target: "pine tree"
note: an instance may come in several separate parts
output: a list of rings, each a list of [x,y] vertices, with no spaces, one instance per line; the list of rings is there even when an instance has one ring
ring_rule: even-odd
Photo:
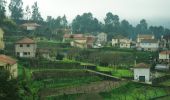
[[[25,16],[27,20],[30,20],[31,16],[31,11],[29,6],[27,4],[25,11]]]
[[[5,17],[5,11],[6,13],[5,7],[6,1],[4,0],[0,0],[0,23]]]
[[[23,18],[23,9],[22,8],[23,4],[22,0],[11,0],[10,4],[9,5],[9,9],[11,13],[11,18],[15,20],[18,20]]]
[[[37,4],[37,3],[36,1],[32,7],[32,20],[37,21],[43,21],[43,17],[42,19],[41,15],[39,11],[39,8]]]

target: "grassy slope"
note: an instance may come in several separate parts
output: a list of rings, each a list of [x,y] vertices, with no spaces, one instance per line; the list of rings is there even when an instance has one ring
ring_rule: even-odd
[[[105,100],[112,100],[110,99],[119,100],[148,100],[148,99],[161,96],[166,95],[166,90],[162,88],[159,88],[145,85],[133,83],[129,83],[119,88],[115,89],[112,91],[104,93],[101,93],[101,94]]]
[[[115,69],[108,67],[103,67],[99,66],[98,65],[97,70],[100,71],[112,72],[113,77],[114,76],[121,77],[132,77],[133,76],[133,72],[129,70],[125,69]]]

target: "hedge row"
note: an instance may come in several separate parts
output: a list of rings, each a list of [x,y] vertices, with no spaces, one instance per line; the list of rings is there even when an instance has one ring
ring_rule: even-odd
[[[51,70],[49,71],[45,70],[43,71],[36,71],[32,73],[32,79],[35,80],[40,80],[50,78],[73,78],[77,77],[90,76],[97,76],[94,74],[86,71],[80,70],[69,70],[71,71],[65,70]]]
[[[72,62],[58,61],[50,61],[46,60],[34,59],[21,59],[19,60],[22,65],[30,68],[41,68],[56,69],[83,69],[83,68],[80,63],[76,62]]]
[[[158,83],[163,82],[169,79],[170,79],[170,75],[166,75],[161,77],[151,80],[153,81],[151,82],[155,85],[160,84]]]

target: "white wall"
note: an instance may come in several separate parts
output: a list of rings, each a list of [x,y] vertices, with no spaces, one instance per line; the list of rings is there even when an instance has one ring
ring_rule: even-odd
[[[131,47],[130,43],[120,43],[120,48],[130,48]]]
[[[112,39],[112,46],[114,46],[118,43],[118,39]]]
[[[159,44],[157,43],[140,43],[140,47],[143,48],[159,48]]]
[[[139,76],[145,76],[145,82],[149,82],[150,80],[150,69],[148,68],[134,68],[134,80],[139,81]]]
[[[26,27],[28,31],[29,29],[31,31],[36,29],[36,27],[32,26],[28,26]]]
[[[159,54],[159,59],[166,60],[164,59],[169,59],[170,57],[170,55],[168,54]]]

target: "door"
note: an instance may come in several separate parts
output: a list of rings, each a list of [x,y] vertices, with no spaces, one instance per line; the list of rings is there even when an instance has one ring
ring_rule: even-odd
[[[21,51],[20,53],[20,57],[23,57],[23,53]]]
[[[141,82],[145,82],[145,76],[139,76],[139,81]]]

